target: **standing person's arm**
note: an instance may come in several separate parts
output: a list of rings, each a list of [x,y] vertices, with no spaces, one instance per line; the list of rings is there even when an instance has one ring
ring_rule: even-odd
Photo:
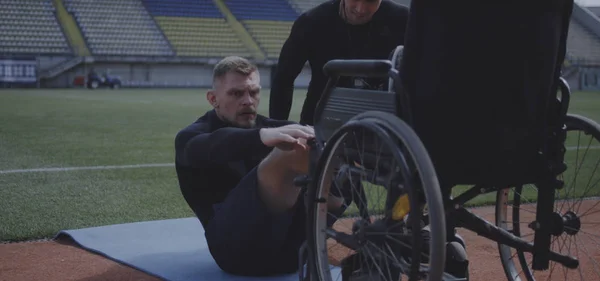
[[[408,25],[409,15],[409,10],[408,8],[403,6],[399,11],[399,13],[397,17],[399,20],[398,32],[401,39],[401,41],[400,45],[405,45],[405,39],[407,36]]]
[[[269,117],[278,120],[288,120],[293,100],[294,84],[295,80],[302,70],[308,58],[308,46],[307,42],[309,39],[307,35],[309,27],[308,19],[306,15],[302,15],[294,22],[289,36],[282,47],[279,58],[277,67],[271,86],[269,106]]]

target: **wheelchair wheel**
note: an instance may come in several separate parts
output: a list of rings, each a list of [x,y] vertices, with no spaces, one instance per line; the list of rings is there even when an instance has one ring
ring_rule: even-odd
[[[600,194],[600,125],[589,119],[575,115],[567,115],[566,121],[567,133],[565,159],[568,169],[560,176],[564,183],[564,187],[555,193],[554,215],[558,221],[556,229],[552,236],[551,250],[561,254],[576,257],[579,261],[579,268],[569,269],[556,262],[550,261],[549,269],[544,271],[535,271],[531,269],[532,259],[532,254],[519,251],[504,245],[499,244],[500,257],[507,277],[509,281],[532,280],[600,280],[600,202],[598,198]],[[533,242],[534,232],[528,225],[535,220],[537,189],[535,185],[515,187],[498,192],[496,206],[496,224],[500,227],[509,231],[515,235]]]
[[[445,217],[440,187],[431,161],[424,147],[412,129],[396,116],[381,112],[365,112],[348,121],[328,140],[317,165],[316,174],[307,192],[309,200],[308,211],[309,227],[308,244],[316,279],[321,281],[340,280],[333,273],[332,266],[341,266],[341,280],[399,280],[408,276],[413,280],[442,280],[446,255],[445,241],[446,237]],[[429,217],[429,225],[424,226],[422,219],[425,209]]]

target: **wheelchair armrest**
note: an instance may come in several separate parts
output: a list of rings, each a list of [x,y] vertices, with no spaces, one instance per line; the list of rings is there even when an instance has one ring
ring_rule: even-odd
[[[392,63],[388,60],[374,60],[360,59],[342,60],[338,59],[329,61],[323,67],[324,74],[330,77],[335,76],[352,76],[375,77],[388,77],[388,72],[392,67]]]

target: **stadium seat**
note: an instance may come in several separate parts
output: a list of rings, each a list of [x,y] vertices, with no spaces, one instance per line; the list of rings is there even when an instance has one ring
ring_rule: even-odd
[[[104,0],[100,1],[88,0],[64,0],[68,11],[73,13],[75,19],[80,28],[85,39],[93,54],[98,55],[128,55],[151,56],[170,56],[174,54],[168,42],[140,0]]]
[[[290,32],[293,22],[294,21],[280,21],[258,20],[247,20],[243,22],[247,29],[266,53],[268,58],[275,59],[279,57],[281,49]]]
[[[143,0],[144,4],[149,12],[154,18],[172,45],[178,56],[219,58],[230,55],[235,55],[249,57],[251,53],[232,28],[227,22],[219,10],[211,0]]]
[[[151,15],[155,17],[161,16],[176,17],[190,17],[213,18],[223,18],[221,13],[211,0],[142,0]]]
[[[38,55],[49,54],[58,54],[63,55],[73,53],[58,22],[55,15],[55,8],[50,0],[33,1],[1,0],[0,19],[0,54],[34,54]]]
[[[579,23],[575,20],[571,20],[568,37],[567,46],[567,51],[570,56],[577,58],[585,58],[587,61],[596,63],[600,62],[600,37],[594,34]]]
[[[296,20],[299,14],[289,2],[278,0],[262,0],[259,5],[251,1],[241,0],[225,0],[224,2],[229,8],[232,13],[246,28],[266,54],[268,58],[275,59],[279,57],[280,50],[288,36],[294,21]]]
[[[223,0],[233,14],[239,20],[261,20],[284,21],[293,21],[298,17],[298,13],[293,8],[287,1],[277,0],[261,0],[258,6],[255,1],[239,0]]]
[[[329,0],[289,0],[290,5],[294,7],[299,14],[300,14],[318,5],[327,1]]]

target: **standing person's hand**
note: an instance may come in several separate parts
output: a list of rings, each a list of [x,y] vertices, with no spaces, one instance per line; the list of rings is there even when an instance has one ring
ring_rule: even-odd
[[[307,150],[306,140],[314,138],[314,129],[309,126],[305,126],[297,124],[293,124],[275,128],[264,128],[260,130],[260,136],[261,140],[266,146],[278,148],[285,151],[301,149]]]

